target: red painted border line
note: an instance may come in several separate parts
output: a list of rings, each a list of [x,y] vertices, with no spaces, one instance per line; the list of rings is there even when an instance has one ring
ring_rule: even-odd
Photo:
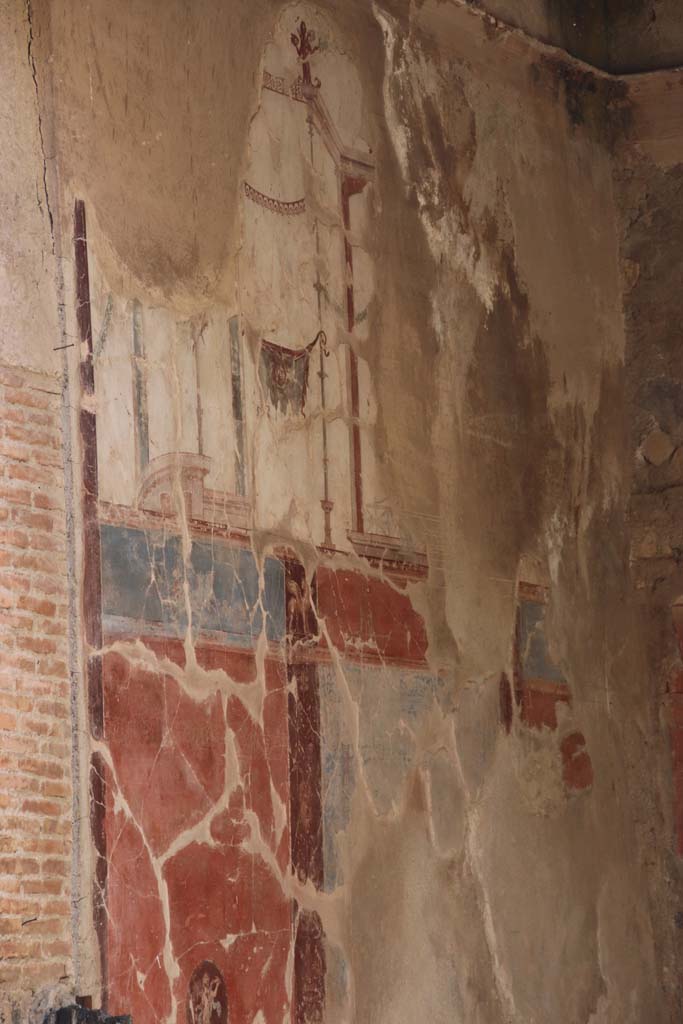
[[[358,361],[355,351],[351,347],[350,354],[350,383],[352,424],[351,428],[352,446],[354,517],[354,527],[357,533],[364,533],[361,436],[359,419],[360,413]],[[353,258],[352,247],[348,238],[350,227],[350,197],[362,191],[367,183],[366,179],[344,176],[341,185],[341,197],[343,221],[345,234],[344,242],[347,288],[347,326],[349,333],[353,332],[355,324],[354,289],[353,282]]]
[[[76,282],[76,312],[81,354],[80,369],[81,405],[79,420],[82,456],[83,577],[82,584],[82,612],[86,650],[86,676],[90,729],[95,740],[103,737],[103,700],[101,651],[102,643],[102,596],[100,539],[98,516],[98,472],[96,414],[92,405],[95,392],[90,294],[85,206],[83,201],[76,199],[74,209],[74,239]],[[101,1002],[104,1010],[107,1005],[108,976],[106,919],[107,859],[105,824],[105,789],[104,766],[96,753],[91,760],[90,783],[90,822],[96,857],[94,885],[94,924],[99,946],[101,977]]]
[[[82,200],[76,200],[74,215],[77,317],[81,352],[80,372],[81,392],[81,407],[79,420],[82,452],[83,575],[82,611],[86,646],[88,694],[91,728],[95,738],[102,739],[102,697],[100,651],[102,644],[102,609],[100,541],[98,515],[98,473],[96,417],[91,401],[94,397],[94,372],[85,207]]]

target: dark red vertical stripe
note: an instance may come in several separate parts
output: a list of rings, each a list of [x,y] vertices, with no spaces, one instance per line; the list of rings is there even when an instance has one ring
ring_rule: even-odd
[[[81,355],[80,368],[81,393],[80,430],[82,454],[83,577],[82,610],[87,663],[88,700],[92,732],[96,739],[102,738],[103,720],[100,652],[102,644],[102,613],[100,539],[98,517],[98,471],[96,414],[93,406],[94,394],[94,370],[85,206],[81,199],[75,202],[74,219],[77,316]]]
[[[86,656],[89,718],[93,737],[101,740],[103,733],[102,670],[100,652],[102,644],[102,615],[100,537],[98,517],[98,482],[96,416],[93,411],[82,408],[80,414],[80,428],[82,451],[82,507],[83,529],[83,579],[82,608]]]
[[[295,942],[294,969],[295,975],[294,996],[295,1018],[296,1024],[322,1024],[324,1019],[326,958],[325,954],[324,935],[319,915],[315,912],[300,911],[297,918],[297,926]]]
[[[94,378],[92,332],[87,241],[85,206],[83,200],[76,200],[74,211],[74,234],[77,305],[76,309],[79,338],[81,345],[81,359],[80,366],[82,391],[89,395],[94,395]]]
[[[94,739],[101,739],[103,735],[103,701],[101,648],[102,644],[102,599],[100,537],[98,517],[98,471],[96,415],[94,407],[95,386],[85,204],[76,199],[74,211],[74,235],[76,286],[76,310],[80,348],[80,372],[81,406],[79,421],[82,457],[83,584],[82,589],[82,612],[86,650],[86,678],[90,727]],[[94,886],[94,923],[100,949],[102,992],[102,1005],[106,1010],[108,985],[107,972],[106,896],[107,878],[107,858],[105,824],[106,787],[103,762],[100,755],[94,754],[91,761],[90,784],[90,823],[96,855]]]
[[[293,726],[293,746],[291,750],[291,833],[292,863],[301,882],[311,880],[319,890],[323,884],[322,802],[321,785],[320,712],[317,673],[315,663],[303,663],[289,666],[289,679],[295,686],[296,697]]]
[[[290,810],[291,858],[293,870],[302,883],[311,880],[317,889],[322,889],[324,880],[322,805],[322,781],[320,701],[316,664],[306,661],[306,652],[315,636],[317,624],[310,603],[304,567],[293,559],[285,563],[285,584],[287,604],[287,669],[289,684]],[[324,1012],[325,992],[325,951],[322,925],[317,913],[295,908],[294,1002],[294,1024],[321,1024]]]
[[[351,349],[350,356],[350,378],[352,415],[353,419],[352,430],[353,485],[354,489],[354,511],[355,517],[354,528],[359,534],[364,532],[362,468],[361,437],[359,419],[359,396],[358,363],[356,353]]]

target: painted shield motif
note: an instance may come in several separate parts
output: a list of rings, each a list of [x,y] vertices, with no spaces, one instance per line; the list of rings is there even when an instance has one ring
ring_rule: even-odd
[[[228,1024],[228,1007],[227,994],[224,980],[217,966],[209,961],[204,961],[196,967],[191,977],[188,991],[187,1014],[188,1024]]]

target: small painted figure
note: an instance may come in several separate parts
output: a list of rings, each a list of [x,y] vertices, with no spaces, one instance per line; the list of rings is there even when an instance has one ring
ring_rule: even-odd
[[[188,1007],[187,1012],[188,1024],[227,1024],[228,1018],[227,996],[225,990],[225,985],[221,974],[215,964],[205,961],[196,968],[190,981],[188,997]]]

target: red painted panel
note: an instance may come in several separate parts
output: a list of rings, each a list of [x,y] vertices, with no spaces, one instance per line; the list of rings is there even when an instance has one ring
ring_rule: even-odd
[[[290,944],[289,930],[284,933],[258,932],[235,936],[223,943],[215,942],[200,943],[179,960],[180,975],[174,987],[178,1001],[178,1024],[186,1024],[187,996],[190,980],[197,966],[207,961],[216,966],[224,980],[227,994],[229,1024],[252,1024],[260,1010],[264,1024],[284,1024],[289,1004],[286,981],[287,966]]]
[[[248,853],[240,847],[221,842],[213,847],[203,843],[192,844],[169,861],[164,874],[168,887],[173,954],[182,963],[186,963],[188,976],[203,959],[211,959],[220,967],[223,956],[215,947],[228,950],[224,974],[230,999],[253,1012],[264,1005],[254,1005],[254,998],[264,990],[253,973],[268,967],[263,958],[264,951],[275,948],[288,950],[291,937],[291,904],[284,896],[279,881],[261,858]],[[279,1007],[286,998],[284,970],[286,954],[281,959],[282,971],[276,986],[279,992],[276,1002]],[[234,1004],[230,1012],[230,1021],[252,1019],[233,1012]],[[207,956],[210,946],[212,955]]]
[[[198,665],[208,671],[219,670],[225,672],[234,682],[253,682],[257,677],[257,671],[256,660],[252,651],[238,651],[218,645],[203,644],[195,650]]]
[[[108,925],[107,934],[109,977],[109,1011],[114,1014],[131,1012],[134,1020],[153,1024],[164,1019],[171,1010],[170,986],[163,968],[162,952],[164,944],[165,928],[159,889],[150,858],[140,831],[122,811],[114,812],[111,774],[107,773],[106,819],[107,843],[109,854],[108,879]]]
[[[213,818],[211,823],[210,830],[211,837],[219,844],[239,846],[249,838],[250,830],[244,819],[244,797],[243,790],[240,785],[230,795],[227,809]]]
[[[588,788],[592,785],[594,776],[591,758],[586,748],[585,738],[581,732],[574,732],[563,739],[561,743],[561,751],[563,763],[563,778],[566,786],[573,790],[583,790]]]
[[[105,735],[114,770],[107,784],[106,838],[109,857],[107,946],[111,966],[109,988],[110,1011],[133,1013],[136,1024],[155,1024],[171,1012],[170,985],[165,973],[169,955],[181,972],[174,982],[178,1024],[185,1024],[190,982],[196,995],[206,973],[208,990],[223,977],[231,1024],[248,1024],[260,1010],[267,1024],[281,1024],[289,1005],[287,970],[292,939],[292,906],[280,883],[289,866],[289,762],[286,664],[280,658],[266,658],[263,726],[253,719],[244,703],[235,694],[226,700],[219,692],[195,701],[172,674],[129,662],[122,654],[109,652],[104,659]],[[196,649],[197,659],[204,669],[224,671],[231,680],[247,683],[256,678],[255,654],[203,644]],[[166,928],[151,857],[160,857],[183,832],[199,825],[197,833],[159,868],[167,892],[171,943],[166,945]],[[229,794],[224,809],[210,815],[223,798],[226,781],[226,735],[233,735],[242,784],[228,777]],[[184,664],[183,646],[176,640],[156,638],[145,645],[181,668]],[[246,812],[255,814],[261,837],[273,852],[267,861],[249,850],[251,831]],[[116,777],[123,800],[116,803]]]
[[[288,959],[291,941],[290,928],[283,932],[269,933],[258,932],[237,938],[228,951],[226,967],[226,978],[229,988],[234,994],[232,1009],[231,1024],[252,1024],[257,1011],[261,1010],[265,1024],[283,1024],[289,1004],[286,980]]]
[[[270,773],[262,730],[252,718],[242,702],[237,697],[231,697],[227,704],[227,723],[234,736],[240,768],[240,776],[243,781],[246,807],[255,813],[259,821],[263,839],[274,849],[275,843],[275,824],[270,781]]]
[[[104,658],[105,736],[112,756],[118,783],[154,854],[160,854],[177,835],[198,822],[221,795],[224,783],[225,725],[220,695],[216,694],[199,703],[192,700],[172,677],[132,665],[121,654],[109,653]]]
[[[557,707],[558,703],[570,704],[569,694],[553,693],[543,689],[536,689],[530,684],[525,684],[524,688],[521,693],[521,718],[523,723],[528,726],[539,729],[545,727],[553,730],[557,729]]]
[[[409,595],[396,588],[389,581],[375,577],[369,577],[351,569],[335,570],[324,566],[319,568],[316,577],[316,604],[318,615],[325,620],[330,639],[337,649],[347,654],[373,654],[382,659],[403,661],[415,664],[424,664],[428,642],[424,621],[413,607]]]
[[[284,684],[280,689],[267,693],[263,705],[263,731],[266,754],[272,779],[279,797],[286,802],[288,791],[287,779],[288,771],[287,689]]]
[[[198,943],[215,941],[230,935],[251,931],[253,922],[253,858],[239,847],[228,845],[210,846],[204,843],[192,843],[167,862],[164,875],[168,888],[173,949],[176,957],[183,956]]]

